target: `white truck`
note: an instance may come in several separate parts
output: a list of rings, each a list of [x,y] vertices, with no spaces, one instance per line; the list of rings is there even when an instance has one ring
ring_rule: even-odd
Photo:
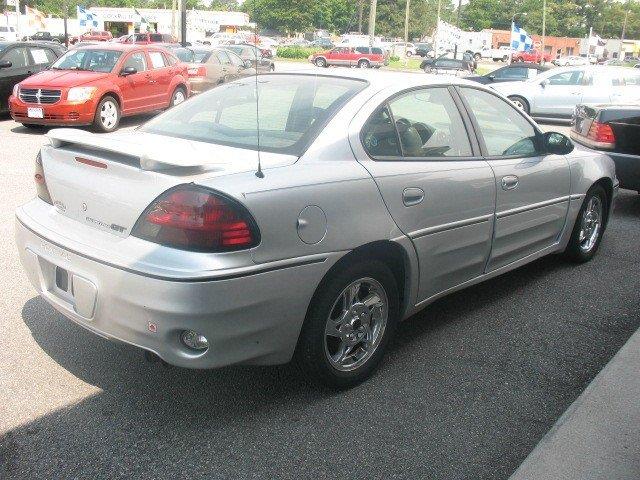
[[[509,58],[513,52],[513,49],[509,46],[500,46],[498,49],[488,48],[483,49],[480,53],[483,59],[491,59],[494,61],[502,61],[507,62]]]

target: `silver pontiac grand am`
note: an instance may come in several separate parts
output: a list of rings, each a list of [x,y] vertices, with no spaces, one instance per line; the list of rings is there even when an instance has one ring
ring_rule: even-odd
[[[36,290],[63,315],[98,335],[136,345],[179,367],[211,368],[234,364],[278,364],[294,360],[311,378],[336,387],[352,386],[369,376],[379,364],[398,323],[444,295],[498,275],[554,252],[581,263],[592,258],[600,245],[618,186],[613,163],[608,156],[577,146],[560,133],[543,133],[528,116],[494,91],[462,79],[425,75],[341,70],[329,75],[270,74],[233,81],[196,97],[160,115],[134,131],[103,135],[68,129],[52,130],[36,161],[36,198],[16,210],[16,239],[23,266]]]

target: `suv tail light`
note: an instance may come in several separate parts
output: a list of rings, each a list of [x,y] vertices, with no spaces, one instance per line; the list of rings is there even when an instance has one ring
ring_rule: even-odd
[[[236,201],[206,188],[193,185],[181,185],[163,193],[145,210],[134,226],[132,235],[152,242],[171,247],[195,251],[216,252],[223,252],[251,248],[259,243],[260,237],[256,223],[246,208]]]
[[[35,168],[34,180],[35,180],[37,196],[44,201],[52,205],[53,204],[46,182],[42,161],[41,153],[39,151],[36,157]]]
[[[599,143],[604,143],[614,145],[615,143],[615,136],[613,130],[609,124],[593,121],[588,132],[587,137]]]

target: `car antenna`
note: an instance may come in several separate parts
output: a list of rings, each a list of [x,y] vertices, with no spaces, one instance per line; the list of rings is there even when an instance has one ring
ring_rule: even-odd
[[[257,138],[257,147],[258,165],[256,173],[255,171],[255,176],[259,178],[264,178],[264,174],[261,167],[260,142],[260,133],[259,110],[259,96],[258,73],[258,48],[256,44],[257,40],[258,25],[256,21],[254,39],[254,53],[256,58],[255,71],[255,86],[256,108],[256,116]]]

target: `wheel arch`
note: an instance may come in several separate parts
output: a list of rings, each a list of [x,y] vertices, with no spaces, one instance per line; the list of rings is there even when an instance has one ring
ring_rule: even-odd
[[[119,93],[114,90],[109,90],[101,94],[96,104],[96,109],[99,104],[105,97],[110,96],[114,98],[118,104],[119,109],[122,116],[123,103],[122,105],[122,99]]]
[[[612,180],[608,177],[602,177],[594,182],[590,189],[594,188],[596,186],[601,186],[605,191],[607,198],[605,213],[605,228],[608,223],[610,216],[611,211],[613,207],[614,189]]]
[[[378,260],[383,262],[389,267],[395,278],[399,295],[400,314],[398,319],[403,319],[410,306],[412,273],[412,263],[409,254],[404,246],[397,242],[390,240],[378,240],[360,246],[352,250],[337,261],[325,274],[315,290],[307,310],[318,294],[324,286],[335,274],[354,262],[366,260]]]

